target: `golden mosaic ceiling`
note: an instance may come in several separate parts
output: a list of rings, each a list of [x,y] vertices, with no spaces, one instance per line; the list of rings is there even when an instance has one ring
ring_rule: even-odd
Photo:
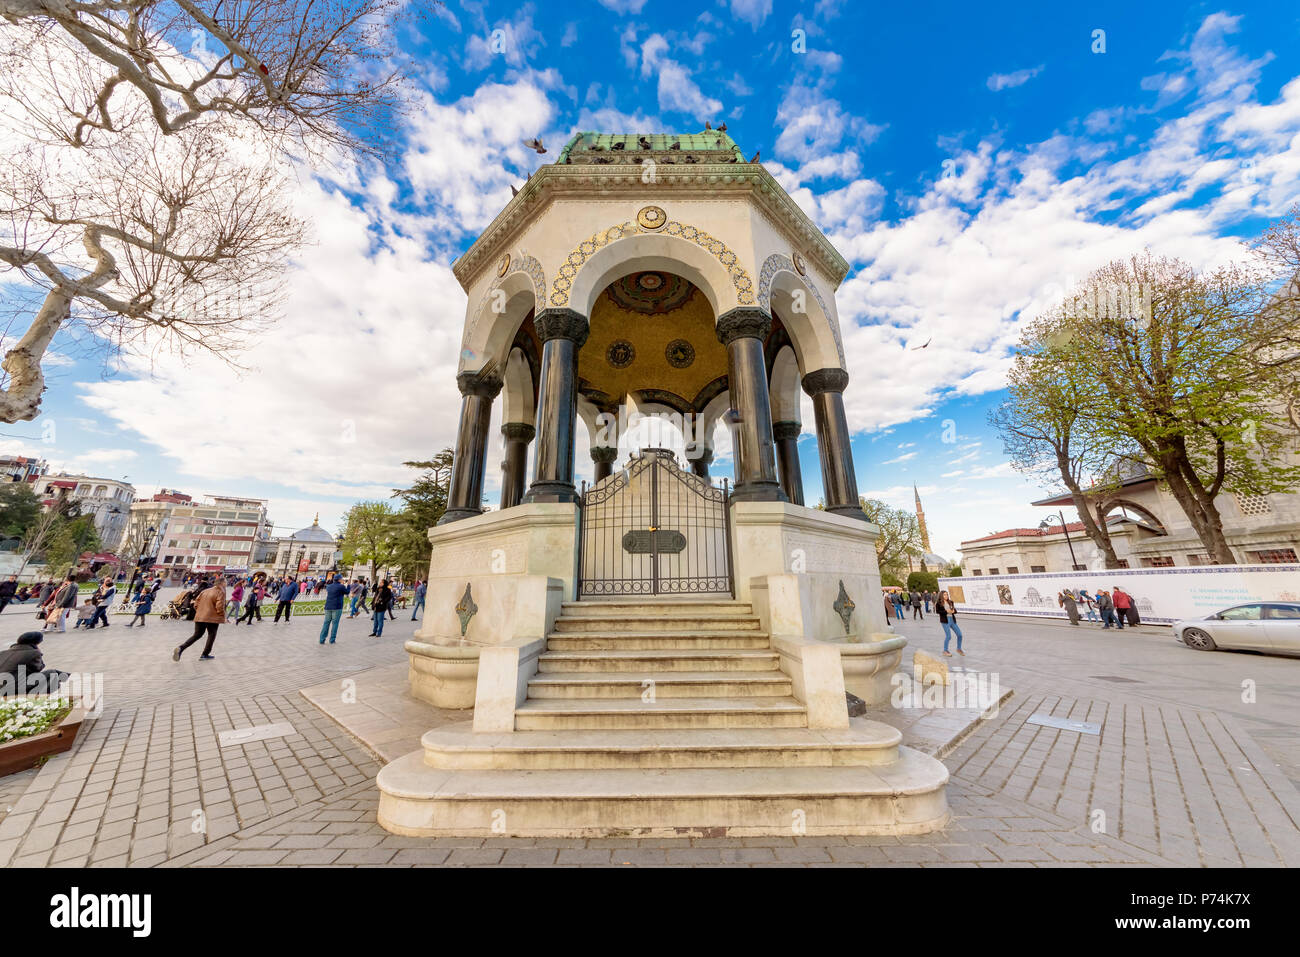
[[[579,352],[578,372],[583,392],[599,392],[621,403],[630,391],[657,390],[668,392],[692,404],[711,382],[727,373],[727,349],[717,341],[714,315],[708,300],[690,281],[662,270],[632,273],[612,283],[595,302],[590,319],[590,337]]]

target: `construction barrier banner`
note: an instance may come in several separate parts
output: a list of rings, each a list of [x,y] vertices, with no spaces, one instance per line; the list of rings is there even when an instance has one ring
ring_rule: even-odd
[[[1132,597],[1142,621],[1166,624],[1185,619],[1201,618],[1231,606],[1253,602],[1300,601],[1300,564],[1198,566],[939,578],[939,589],[948,591],[959,613],[1008,615],[1066,619],[1066,611],[1058,605],[1058,595],[1064,590],[1085,590],[1095,598],[1098,590],[1113,591],[1116,585]]]

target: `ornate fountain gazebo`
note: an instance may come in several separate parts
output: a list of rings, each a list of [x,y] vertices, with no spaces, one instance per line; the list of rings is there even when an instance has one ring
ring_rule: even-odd
[[[759,628],[776,683],[800,728],[848,728],[845,687],[870,701],[884,700],[905,640],[886,633],[874,543],[878,534],[861,510],[842,395],[849,383],[833,293],[846,274],[847,263],[765,169],[747,161],[726,133],[710,130],[692,135],[579,133],[525,184],[453,268],[468,297],[458,374],[462,399],[447,513],[428,534],[433,545],[425,617],[408,648],[412,694],[443,708],[474,708],[473,727],[453,745],[401,759],[381,774],[381,823],[404,833],[447,833],[459,826],[425,821],[445,781],[420,769],[482,751],[489,735],[521,735],[548,715],[523,715],[529,695],[624,695],[596,680],[541,681],[538,662],[551,656],[551,668],[579,658],[598,672],[619,664],[546,650],[561,618],[566,628],[653,626],[681,622],[673,648],[722,648],[708,628]],[[803,393],[811,398],[822,482],[822,508],[806,507],[798,454]],[[628,426],[644,414],[667,417],[680,435],[683,461],[664,449],[635,449]],[[499,508],[484,510],[485,470],[493,405],[500,397],[504,456]],[[910,780],[930,802],[906,828],[925,830],[946,820],[941,764]],[[681,715],[652,713],[578,717],[573,728],[670,728]],[[711,477],[716,437],[729,432],[735,483]],[[596,479],[590,487],[575,486],[575,457],[589,454]],[[724,703],[701,719],[726,728],[745,720]],[[573,828],[596,834],[610,817],[589,808],[594,823]],[[738,664],[701,649],[698,659],[726,669]],[[649,738],[649,767],[672,748]],[[680,813],[710,816],[704,797]],[[668,658],[628,653],[630,659],[653,665]],[[703,674],[698,686],[732,687]],[[897,749],[897,731],[880,731]],[[580,420],[589,442],[578,449]],[[856,825],[838,820],[825,833]]]

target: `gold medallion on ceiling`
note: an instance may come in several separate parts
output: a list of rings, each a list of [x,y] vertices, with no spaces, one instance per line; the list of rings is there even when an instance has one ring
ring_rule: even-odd
[[[792,261],[797,272],[802,276],[806,276],[806,265],[804,259],[798,251],[792,251]]]
[[[656,206],[648,206],[641,209],[637,215],[637,222],[643,229],[652,230],[659,230],[668,222],[665,211],[661,208]]]
[[[509,253],[504,253],[499,263],[497,272],[499,277],[505,276],[510,267],[511,261],[511,257]]]

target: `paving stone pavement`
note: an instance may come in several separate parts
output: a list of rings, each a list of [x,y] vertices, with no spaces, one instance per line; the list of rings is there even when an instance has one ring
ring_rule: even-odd
[[[214,662],[199,662],[193,647],[179,665],[170,662],[170,649],[191,631],[182,623],[151,622],[144,632],[119,627],[49,637],[43,649],[50,665],[104,674],[104,713],[85,726],[74,749],[34,770],[0,779],[0,866],[913,866],[917,867],[1271,865],[1300,864],[1300,800],[1293,783],[1300,660],[1254,656],[1199,656],[1158,636],[1081,636],[1055,626],[995,619],[965,622],[968,668],[994,670],[1017,692],[994,719],[982,723],[949,755],[951,823],[942,833],[901,838],[803,837],[626,840],[481,838],[431,840],[393,836],[375,824],[377,759],[297,692],[401,659],[401,645],[414,628],[406,617],[389,623],[384,639],[367,639],[368,619],[344,620],[338,646],[322,648],[315,642],[321,619],[305,617],[288,624],[221,629]],[[293,735],[220,747],[220,731],[284,722],[294,726]],[[1025,723],[1039,711],[1100,722],[1098,738]],[[926,621],[901,629],[916,647],[938,650],[937,625]],[[0,641],[28,629],[28,615],[0,614]],[[1259,706],[1237,704],[1244,674],[1259,684]]]

